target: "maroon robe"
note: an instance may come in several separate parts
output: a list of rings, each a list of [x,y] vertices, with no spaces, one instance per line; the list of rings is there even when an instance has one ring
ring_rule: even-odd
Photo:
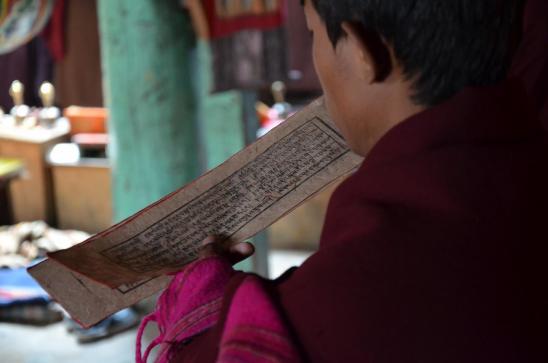
[[[548,130],[548,1],[544,0],[527,0],[525,7],[523,24],[524,28],[522,40],[511,71],[512,75],[521,79],[529,92],[532,101],[540,113],[541,121]]]
[[[340,186],[330,202],[319,251],[289,276],[277,282],[266,281],[306,360],[317,362],[469,362],[548,362],[548,310],[547,285],[548,281],[546,217],[548,202],[548,145],[534,112],[528,113],[526,96],[519,83],[508,81],[496,87],[466,89],[449,101],[410,118],[394,128],[375,146],[358,172]],[[216,327],[180,350],[177,361],[214,362],[223,324],[222,320]],[[235,285],[231,285],[225,299],[228,307]]]
[[[548,257],[547,237],[543,227],[548,197],[548,157],[545,140],[534,119],[522,110],[519,92],[504,88],[465,91],[447,103],[411,118],[389,132],[373,150],[358,173],[338,189],[331,202],[319,252],[280,287],[280,300],[310,360],[319,362],[533,362],[534,338],[547,337],[546,319],[540,318],[547,304],[545,291],[541,287],[548,281],[548,271],[536,257]],[[535,318],[531,314],[538,314],[539,322],[544,321],[543,334],[537,330]]]

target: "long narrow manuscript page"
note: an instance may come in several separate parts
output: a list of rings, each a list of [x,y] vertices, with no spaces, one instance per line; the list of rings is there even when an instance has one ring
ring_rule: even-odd
[[[352,153],[326,113],[322,99],[314,102],[252,145],[235,155],[222,165],[123,222],[77,246],[51,254],[50,259],[28,271],[78,320],[85,325],[89,325],[164,288],[170,279],[164,275],[179,270],[185,265],[196,259],[201,241],[209,235],[222,235],[235,242],[247,239],[264,229],[341,176],[348,174],[360,164],[362,158]]]

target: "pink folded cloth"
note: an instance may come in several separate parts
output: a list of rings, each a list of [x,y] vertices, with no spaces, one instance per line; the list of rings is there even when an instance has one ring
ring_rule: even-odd
[[[254,275],[246,275],[238,287],[231,301],[223,301],[223,294],[228,283],[237,273],[225,259],[213,257],[194,262],[176,275],[168,287],[159,298],[155,311],[144,319],[138,331],[136,359],[136,363],[146,363],[152,348],[160,346],[156,363],[169,363],[177,349],[191,338],[208,330],[218,322],[223,305],[229,305],[221,340],[217,362],[229,363],[234,362],[300,362],[299,354],[290,337],[289,331],[280,313],[264,288],[262,279]],[[153,340],[142,356],[141,341],[145,326],[151,321],[156,322],[160,332],[159,336]]]
[[[256,276],[250,275],[245,278],[236,292],[230,306],[221,340],[220,352],[217,361],[222,363],[241,362],[249,362],[296,363],[302,361],[280,314],[263,287],[262,280]]]
[[[142,322],[138,331],[137,340],[136,363],[146,363],[149,355],[154,347],[161,345],[156,362],[163,363],[170,361],[170,349],[213,326],[217,322],[222,304],[222,296],[226,285],[232,276],[236,273],[229,264],[222,259],[213,257],[197,261],[189,265],[183,270],[175,275],[169,286],[162,294],[157,303],[155,311],[146,317]],[[153,340],[142,356],[141,343],[143,332],[149,321],[154,321],[158,326],[160,334],[157,338]]]

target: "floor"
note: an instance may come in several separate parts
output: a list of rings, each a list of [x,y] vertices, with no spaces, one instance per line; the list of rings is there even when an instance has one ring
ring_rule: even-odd
[[[108,339],[99,342],[83,345],[78,344],[74,338],[66,330],[62,322],[47,327],[39,328],[0,323],[0,355],[3,363],[52,363],[65,362],[90,363],[94,362],[131,363],[135,362],[135,344],[136,330],[131,330]]]
[[[5,363],[62,363],[66,362],[85,363],[99,362],[110,363],[126,363],[135,362],[135,350],[136,328],[108,339],[88,344],[78,344],[75,339],[66,329],[63,323],[59,323],[39,328],[4,323],[0,323],[0,362]],[[271,278],[278,276],[288,268],[294,266],[298,266],[311,254],[306,252],[284,251],[275,251],[269,255],[270,274]],[[145,332],[145,337],[143,341],[144,346],[157,335],[152,323]]]

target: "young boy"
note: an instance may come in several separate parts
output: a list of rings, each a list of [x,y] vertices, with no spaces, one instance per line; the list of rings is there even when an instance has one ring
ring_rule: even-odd
[[[414,0],[306,0],[304,4],[308,26],[314,39],[313,57],[330,114],[354,152],[367,157],[361,168],[338,188],[331,200],[318,252],[300,267],[274,282],[231,271],[230,263],[253,252],[247,243],[226,249],[214,241],[204,249],[204,257],[179,275],[160,301],[159,307],[167,310],[154,316],[161,326],[162,361],[187,362],[241,361],[383,362],[483,362],[548,362],[546,349],[548,300],[546,292],[548,248],[544,216],[548,201],[548,151],[544,132],[520,82],[505,79],[515,50],[515,33],[520,27],[519,1],[503,0]],[[174,313],[178,323],[169,322]]]

